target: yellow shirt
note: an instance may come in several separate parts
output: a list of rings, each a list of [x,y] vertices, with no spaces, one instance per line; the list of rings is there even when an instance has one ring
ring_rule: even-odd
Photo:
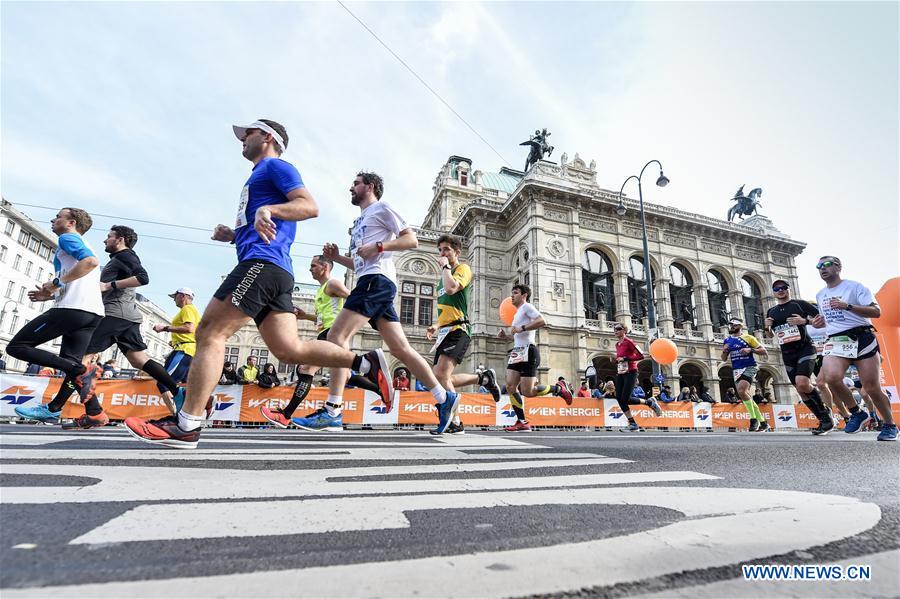
[[[196,350],[196,346],[195,333],[176,333],[172,333],[172,339],[170,344],[176,351],[182,351],[188,355],[194,357]],[[200,321],[200,314],[197,308],[192,304],[186,304],[180,310],[173,319],[171,326],[175,327],[179,327],[187,323],[193,323],[195,332]]]

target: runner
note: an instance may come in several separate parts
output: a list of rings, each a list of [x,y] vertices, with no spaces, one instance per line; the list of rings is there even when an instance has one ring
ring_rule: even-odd
[[[309,272],[320,285],[314,300],[314,314],[308,314],[298,308],[294,309],[296,318],[317,323],[317,340],[327,340],[327,334],[350,292],[342,282],[331,276],[333,261],[321,255],[312,257]],[[299,405],[304,401],[312,387],[313,374],[321,367],[317,365],[300,365],[297,369],[297,380],[292,398],[283,409],[270,410],[265,406],[261,407],[261,412],[264,418],[279,428],[286,428],[291,424],[293,414]],[[338,432],[343,430],[342,413],[332,418],[324,407],[301,418],[293,418],[293,423],[305,430]],[[378,389],[367,378],[354,374],[350,378],[349,384],[378,393]]]
[[[517,417],[516,424],[503,428],[508,432],[530,432],[532,428],[525,417],[524,406],[524,397],[533,397],[540,393],[552,391],[562,397],[568,405],[572,405],[572,397],[566,388],[555,386],[537,386],[537,371],[541,360],[539,350],[534,343],[536,335],[535,331],[546,324],[542,315],[529,301],[531,294],[530,287],[518,283],[512,287],[510,299],[517,310],[508,333],[505,327],[500,329],[498,337],[502,339],[512,338],[514,346],[510,352],[506,372],[506,386],[512,407]]]
[[[871,416],[856,406],[848,389],[841,384],[845,373],[851,364],[855,365],[858,371],[863,391],[870,397],[875,407],[881,414],[883,425],[877,441],[897,441],[898,430],[892,416],[890,402],[881,387],[879,347],[869,318],[879,318],[881,311],[871,291],[860,283],[841,279],[842,263],[836,256],[822,256],[816,266],[826,286],[817,293],[817,303],[823,311],[812,323],[818,327],[825,326],[828,338],[823,351],[824,356],[822,373],[836,399],[847,407],[852,415],[845,428],[845,432],[852,434],[859,432]]]
[[[177,393],[183,402],[183,393],[163,366],[149,357],[140,330],[140,325],[143,319],[137,304],[135,288],[149,284],[149,277],[133,248],[138,240],[138,234],[128,226],[114,225],[110,230],[104,243],[105,250],[111,257],[100,273],[100,285],[105,313],[104,317],[94,331],[87,348],[84,363],[86,367],[91,356],[102,352],[115,344],[132,366],[145,372],[157,380],[162,398],[172,413],[176,413],[176,403],[172,399]],[[63,428],[79,428],[88,429],[105,425],[109,421],[104,412],[94,416],[88,413]],[[85,397],[85,405],[97,400],[88,393]]]
[[[196,330],[197,351],[189,375],[185,402],[177,417],[150,422],[137,418],[125,419],[126,427],[133,436],[146,442],[181,448],[195,448],[199,440],[207,404],[221,373],[227,339],[253,318],[265,343],[281,362],[351,367],[378,383],[382,396],[390,400],[392,391],[382,350],[374,350],[361,357],[325,341],[299,341],[291,298],[294,282],[290,249],[294,241],[298,222],[318,216],[318,208],[295,166],[279,158],[289,141],[284,127],[276,122],[262,119],[246,126],[234,126],[234,132],[243,145],[243,156],[254,164],[252,172],[242,191],[234,229],[220,224],[215,228],[212,239],[236,245],[239,263],[214,294]]]
[[[810,380],[815,367],[816,350],[807,332],[807,324],[819,313],[818,309],[805,301],[790,298],[790,287],[787,281],[778,278],[772,285],[773,293],[777,303],[767,311],[765,322],[766,330],[770,336],[774,336],[781,349],[782,359],[789,379],[800,395],[803,402],[819,421],[819,426],[812,431],[812,435],[825,435],[835,427],[830,411],[824,404],[820,393]]]
[[[170,325],[157,324],[152,327],[155,332],[167,332],[171,333],[170,345],[173,351],[166,357],[164,370],[170,378],[172,383],[181,384],[187,381],[188,376],[193,357],[197,350],[195,334],[201,320],[200,312],[193,304],[194,291],[187,287],[181,287],[169,296],[175,303],[179,310]],[[175,400],[176,412],[182,408],[184,401],[184,392],[176,390]],[[170,387],[168,383],[157,378],[159,390],[164,393]]]
[[[439,421],[436,433],[441,434],[448,428],[458,402],[458,395],[441,385],[422,357],[409,345],[393,305],[396,292],[396,271],[391,252],[415,248],[419,245],[415,233],[389,204],[381,199],[384,187],[381,177],[374,173],[360,171],[355,178],[350,190],[352,205],[360,207],[360,214],[351,228],[350,256],[340,255],[336,244],[328,243],[322,248],[324,256],[355,272],[357,278],[355,287],[345,302],[344,308],[337,316],[328,334],[328,340],[347,349],[351,339],[367,322],[380,333],[392,354],[401,360],[420,381],[430,389],[438,406]],[[330,376],[328,400],[325,405],[328,416],[333,418],[342,413],[342,393],[349,374],[344,368],[333,368]],[[393,404],[392,393],[382,395],[387,411],[391,411]]]
[[[807,333],[816,350],[817,354],[814,370],[814,374],[816,378],[816,386],[819,390],[824,403],[832,416],[836,428],[838,424],[834,417],[834,411],[836,408],[843,419],[845,426],[850,417],[850,413],[841,401],[834,401],[833,395],[827,383],[821,375],[821,371],[823,359],[822,353],[827,336],[826,329],[814,327],[811,320],[810,324],[806,326]]]
[[[94,330],[105,314],[101,296],[99,262],[91,248],[82,237],[92,226],[91,216],[82,209],[67,207],[61,209],[51,221],[52,231],[59,237],[57,250],[54,256],[55,278],[28,293],[29,301],[40,302],[55,299],[54,307],[30,321],[11,339],[6,349],[9,355],[20,360],[62,371],[66,375],[59,391],[49,404],[32,407],[16,407],[15,412],[22,417],[48,423],[58,423],[62,409],[73,392],[83,387],[82,375],[88,372],[82,361]],[[56,338],[62,338],[58,356],[37,347]],[[99,417],[103,412],[99,402],[95,399],[85,405],[86,413],[93,417]]]
[[[486,369],[477,374],[452,373],[456,366],[461,363],[469,347],[471,339],[471,328],[468,316],[469,300],[473,275],[470,266],[459,261],[462,245],[458,239],[445,233],[437,240],[438,254],[437,261],[442,273],[437,286],[437,323],[428,327],[426,335],[429,340],[434,340],[434,357],[433,370],[439,382],[448,390],[455,391],[457,387],[468,385],[484,386],[491,394],[495,402],[499,402],[500,392],[494,369]],[[465,429],[458,415],[454,413],[453,420],[446,430],[449,434],[463,434]]]
[[[638,374],[638,363],[644,359],[644,355],[627,335],[628,327],[622,323],[616,323],[613,328],[615,336],[617,337],[616,348],[617,373],[615,381],[615,396],[621,410],[626,417],[629,424],[624,430],[632,432],[644,432],[643,428],[637,424],[630,410],[630,405],[648,405],[658,417],[662,415],[662,410],[654,397],[644,398],[638,398],[633,396]]]
[[[750,395],[749,389],[755,378],[758,371],[758,367],[753,354],[767,355],[767,351],[754,336],[747,334],[742,334],[743,321],[733,317],[729,322],[729,330],[730,336],[725,339],[721,357],[721,361],[730,360],[738,396],[746,408],[750,416],[749,432],[762,432],[770,429],[759,408]]]

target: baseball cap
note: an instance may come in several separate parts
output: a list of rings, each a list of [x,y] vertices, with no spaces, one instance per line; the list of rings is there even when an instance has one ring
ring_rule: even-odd
[[[240,140],[245,134],[248,129],[259,129],[271,135],[279,145],[282,151],[286,151],[287,147],[281,135],[273,128],[269,125],[259,120],[257,120],[250,124],[242,126],[238,125],[233,125],[233,130],[236,137]]]
[[[737,318],[732,318],[728,321],[730,325],[741,325],[743,326],[744,324],[742,320]]]
[[[189,288],[185,287],[181,287],[176,290],[177,291],[169,295],[169,297],[174,298],[178,294],[182,294],[187,295],[194,298],[194,292]]]
[[[773,287],[779,284],[779,283],[784,285],[785,286],[790,287],[790,284],[785,280],[781,279],[777,279],[772,282]]]

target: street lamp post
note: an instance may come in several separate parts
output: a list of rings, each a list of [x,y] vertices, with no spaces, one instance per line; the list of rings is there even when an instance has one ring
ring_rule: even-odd
[[[664,175],[661,163],[657,160],[651,160],[645,164],[638,175],[631,175],[623,183],[619,192],[619,202],[615,210],[619,216],[624,216],[627,210],[622,200],[622,195],[626,184],[632,179],[636,179],[638,183],[640,216],[642,230],[643,254],[645,281],[647,288],[647,300],[648,304],[647,311],[649,326],[648,339],[651,343],[653,338],[658,336],[656,314],[651,267],[650,268],[649,250],[641,183],[642,176],[647,167],[654,163],[660,167],[660,173],[655,185],[663,188],[669,183],[669,179]],[[659,373],[659,365],[652,360],[652,367],[654,378],[653,383],[657,383],[656,379]]]
[[[18,303],[13,300],[7,300],[4,304],[2,310],[0,310],[0,326],[2,326],[6,314],[9,313],[16,314],[18,310]],[[13,306],[12,310],[6,310],[11,303]]]

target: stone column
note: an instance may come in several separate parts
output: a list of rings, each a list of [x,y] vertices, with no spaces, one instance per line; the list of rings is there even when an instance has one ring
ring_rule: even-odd
[[[627,272],[618,272],[614,274],[614,289],[616,306],[615,315],[617,321],[625,324],[630,327],[632,322],[629,305],[628,284],[628,276]]]
[[[696,307],[695,312],[698,330],[702,332],[705,339],[713,339],[713,331],[711,310],[708,300],[708,285],[703,283],[694,286],[694,295]]]

